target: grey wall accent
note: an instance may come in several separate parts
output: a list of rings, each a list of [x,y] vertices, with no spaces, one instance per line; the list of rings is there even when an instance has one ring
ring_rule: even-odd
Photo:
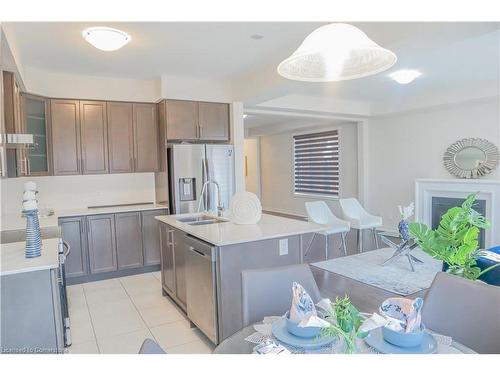
[[[226,246],[218,248],[217,263],[217,272],[219,336],[220,340],[223,340],[236,332],[243,327],[241,304],[241,271],[247,269],[255,269],[284,266],[300,263],[300,235],[281,238],[288,239],[288,255],[279,255],[279,239],[273,239]]]

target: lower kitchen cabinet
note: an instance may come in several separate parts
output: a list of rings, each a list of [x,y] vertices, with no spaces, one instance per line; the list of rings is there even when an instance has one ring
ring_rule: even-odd
[[[141,212],[142,226],[142,235],[144,259],[144,265],[153,265],[160,264],[160,248],[159,231],[158,227],[159,223],[155,218],[155,216],[165,215],[169,214],[167,210],[152,210]]]
[[[164,290],[171,293],[175,293],[175,275],[174,264],[173,241],[172,239],[174,231],[171,227],[163,223],[160,223],[160,235],[161,257],[161,276],[162,286]]]
[[[161,263],[160,239],[159,222],[153,217],[168,214],[168,209],[159,209],[155,210],[134,211],[111,214],[103,214],[73,217],[63,217],[59,219],[62,237],[70,246],[70,252],[66,259],[66,276],[70,284],[98,280],[105,278],[119,277],[136,273],[158,270]],[[175,281],[173,277],[170,289],[174,291]],[[169,241],[175,237],[172,232],[169,236]],[[166,231],[162,239],[166,244]],[[173,268],[174,261],[172,252],[171,263]],[[185,300],[181,292],[181,299]],[[182,263],[181,258],[177,262]]]
[[[115,214],[116,247],[117,257],[118,269],[124,269],[141,267],[143,264],[143,246],[141,224],[141,212],[128,212],[124,213]]]
[[[70,252],[65,261],[65,270],[67,279],[68,278],[89,275],[89,267],[88,252],[85,223],[85,217],[69,217],[60,219],[59,222],[61,229],[63,239],[70,245]]]
[[[185,254],[187,245],[185,239],[185,233],[179,230],[175,229],[173,236],[174,242],[173,246],[174,256],[174,261],[176,285],[175,294],[179,303],[182,307],[186,308],[186,271]]]
[[[186,288],[185,265],[185,250],[186,244],[184,231],[183,232],[160,222],[161,254],[161,266],[162,284],[163,288],[182,308],[186,309]]]
[[[90,270],[93,274],[97,273],[115,271],[118,267],[117,262],[115,229],[114,214],[108,215],[93,215],[87,217],[88,242],[88,246],[90,258]]]

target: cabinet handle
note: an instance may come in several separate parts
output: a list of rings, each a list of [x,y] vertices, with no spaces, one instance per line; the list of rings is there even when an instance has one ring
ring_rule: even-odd
[[[82,157],[81,162],[81,171],[83,175],[84,172],[84,160]]]
[[[173,230],[169,230],[168,233],[168,234],[170,238],[170,246],[174,246],[174,232]]]
[[[27,157],[25,158],[27,162],[27,174],[30,175],[31,175],[31,170],[30,159]]]

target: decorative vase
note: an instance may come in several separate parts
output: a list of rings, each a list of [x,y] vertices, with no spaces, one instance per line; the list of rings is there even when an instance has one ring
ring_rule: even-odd
[[[37,208],[32,210],[24,210],[23,213],[27,219],[26,226],[26,243],[25,254],[26,258],[33,258],[37,257],[41,255],[41,235],[38,217],[38,212]]]
[[[404,241],[408,241],[410,238],[409,230],[409,226],[407,221],[403,219],[398,224],[398,230],[401,237]]]

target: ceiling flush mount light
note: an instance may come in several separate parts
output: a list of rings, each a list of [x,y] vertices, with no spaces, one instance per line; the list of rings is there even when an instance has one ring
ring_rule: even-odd
[[[320,27],[307,36],[297,50],[289,57],[280,63],[277,69],[278,73],[287,79],[312,82],[327,82],[347,80],[369,76],[383,71],[393,66],[397,60],[396,54],[379,46],[359,29],[349,24],[334,23]]]
[[[406,84],[410,83],[421,75],[420,71],[414,70],[410,70],[402,69],[404,70],[399,70],[389,74],[389,77],[393,79],[395,81],[400,84]]]
[[[83,38],[92,45],[96,48],[105,51],[114,51],[119,49],[126,45],[131,40],[131,36],[125,32],[117,29],[106,27],[90,27],[92,28],[85,29],[82,33]]]

